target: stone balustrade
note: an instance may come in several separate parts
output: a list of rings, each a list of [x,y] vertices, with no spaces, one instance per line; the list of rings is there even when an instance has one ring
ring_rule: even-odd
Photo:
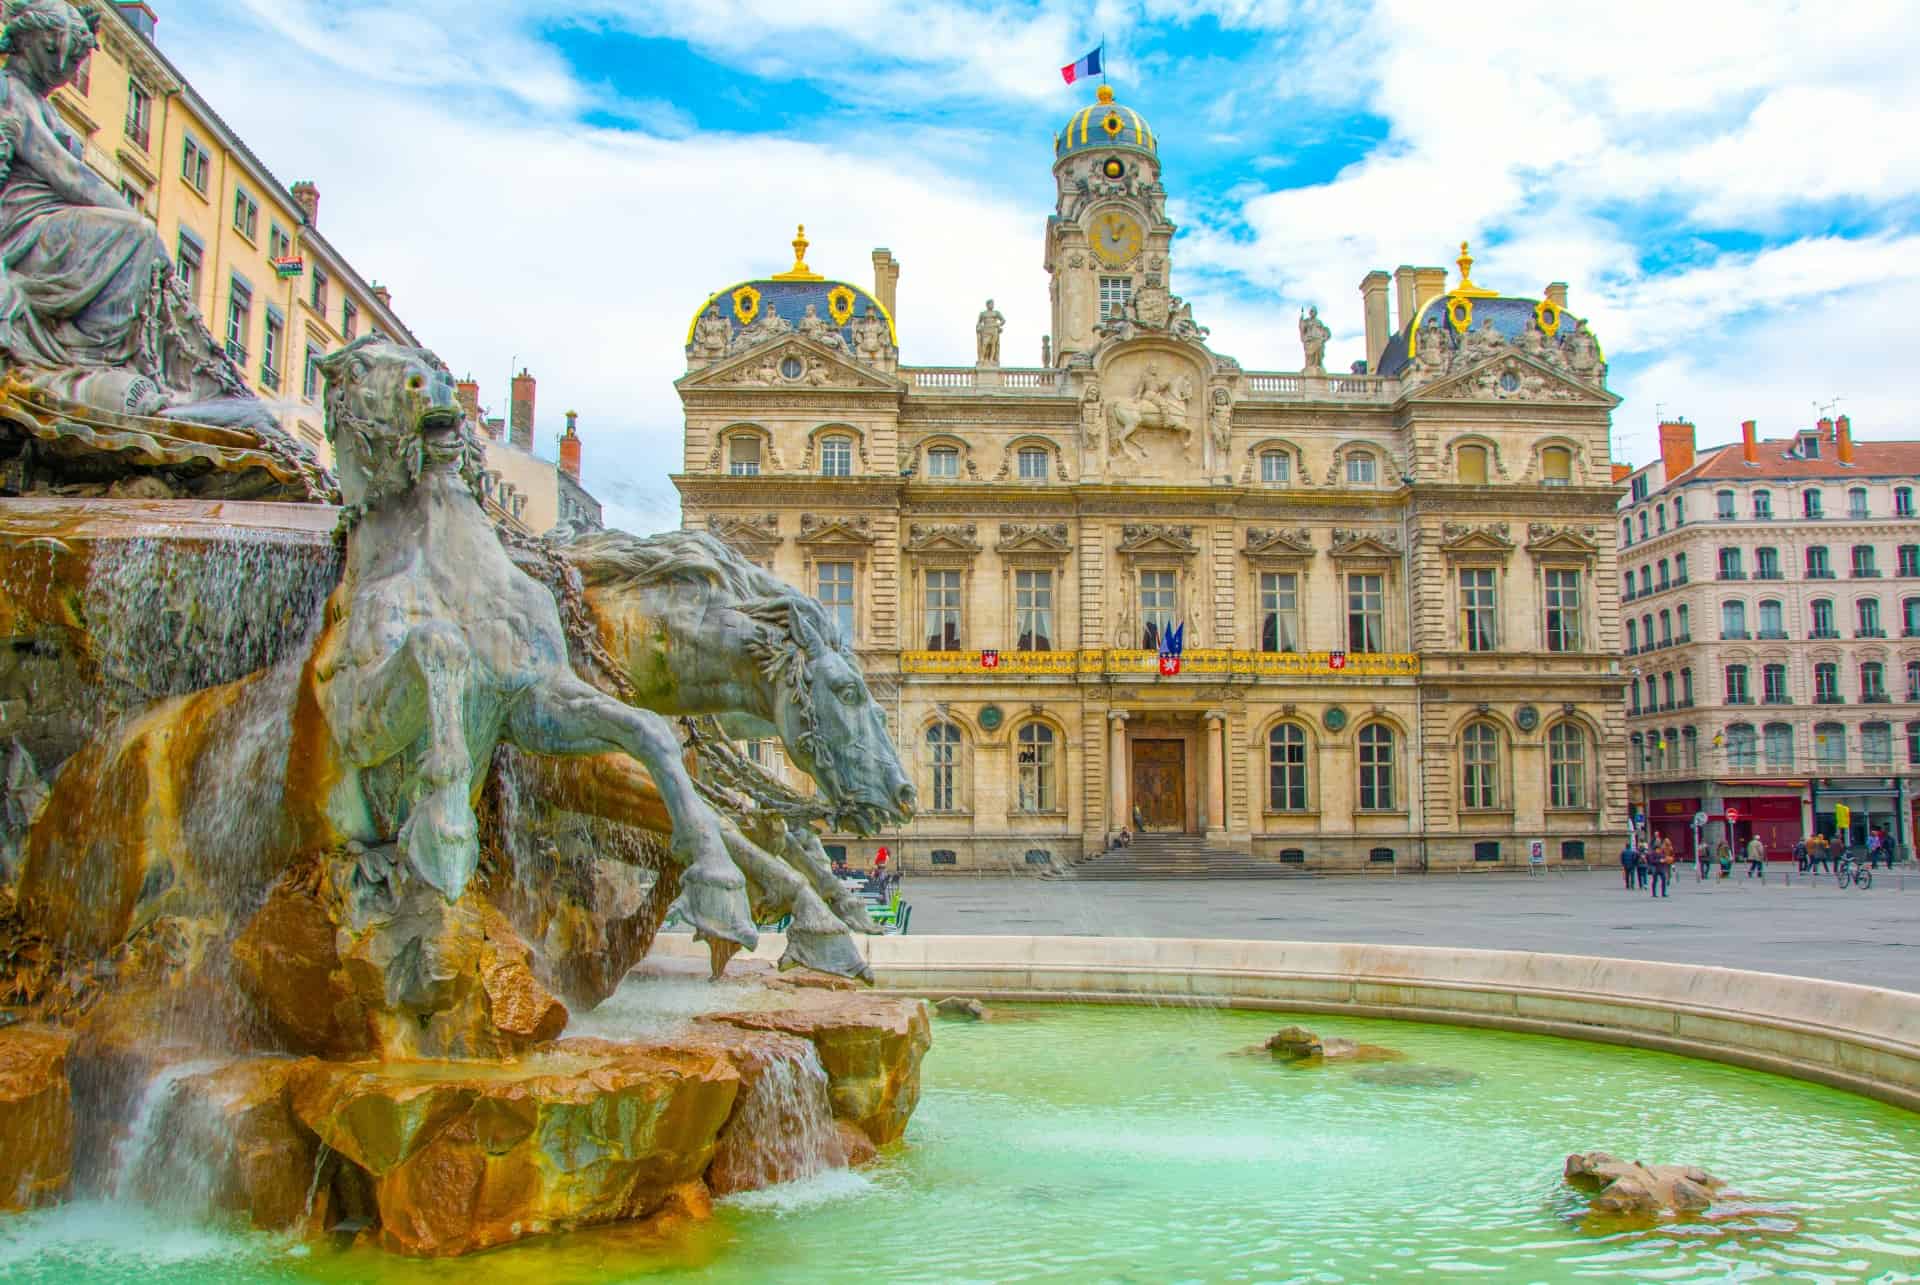
[[[1158,675],[1159,653],[1146,649],[1085,649],[1054,651],[902,651],[899,665],[904,674],[961,675]],[[1308,676],[1330,680],[1343,678],[1418,677],[1421,664],[1420,655],[1395,653],[1266,652],[1231,649],[1189,648],[1183,653],[1181,676]],[[986,663],[990,653],[995,663]],[[1332,664],[1337,655],[1342,664]]]

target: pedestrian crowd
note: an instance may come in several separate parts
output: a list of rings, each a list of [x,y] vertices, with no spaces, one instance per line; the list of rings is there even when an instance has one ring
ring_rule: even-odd
[[[1620,855],[1624,885],[1627,891],[1646,890],[1653,897],[1670,897],[1672,873],[1678,860],[1672,839],[1665,835],[1654,840],[1637,831],[1629,835]],[[1817,832],[1795,842],[1792,852],[1798,871],[1813,874],[1825,869],[1837,873],[1846,861],[1862,859],[1851,855],[1844,832],[1831,839]],[[1703,842],[1695,844],[1694,860],[1698,882],[1710,879],[1716,866],[1720,880],[1730,879],[1736,853],[1724,838],[1711,846]],[[1881,826],[1869,829],[1863,857],[1869,868],[1877,868],[1882,861],[1891,869],[1898,854],[1890,836]],[[1755,834],[1741,846],[1748,879],[1765,880],[1766,844]]]

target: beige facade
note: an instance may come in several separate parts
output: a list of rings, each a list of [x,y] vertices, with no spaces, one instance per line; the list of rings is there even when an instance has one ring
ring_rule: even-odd
[[[283,426],[330,464],[313,361],[372,329],[412,344],[418,342],[393,311],[386,290],[365,280],[318,231],[319,192],[309,183],[287,190],[157,48],[151,13],[144,5],[75,0],[78,7],[98,15],[98,45],[78,82],[54,91],[53,102],[74,134],[84,160],[152,220],[214,335],[224,341],[251,389],[279,407]]]
[[[1900,843],[1911,844],[1912,804],[1920,769],[1920,443],[1853,443],[1847,418],[1823,420],[1789,440],[1760,441],[1750,424],[1742,441],[1696,453],[1693,425],[1677,421],[1662,426],[1663,458],[1632,475],[1620,515],[1630,765],[1635,803],[1681,846],[1691,843],[1690,820],[1704,813],[1709,843],[1724,837],[1730,807],[1735,840],[1758,834],[1776,859],[1790,855],[1793,840],[1815,829],[1834,834],[1837,804],[1849,807],[1851,839],[1863,845],[1868,824],[1884,825]]]
[[[1257,372],[1216,351],[1171,286],[1175,245],[1159,180],[1158,140],[1137,114],[1104,98],[1075,117],[1055,147],[1056,207],[1045,221],[1044,255],[1052,278],[1049,368],[1001,367],[993,307],[982,312],[979,361],[965,368],[900,365],[898,343],[913,330],[892,308],[899,263],[880,250],[871,291],[814,275],[801,241],[793,270],[715,292],[689,326],[681,493],[688,526],[707,529],[839,611],[914,770],[922,811],[903,833],[883,837],[908,869],[1029,868],[1095,854],[1138,811],[1150,830],[1204,833],[1219,845],[1310,868],[1524,864],[1538,839],[1548,862],[1595,857],[1625,826],[1615,544],[1604,367],[1557,285],[1537,300],[1505,297],[1438,269],[1401,269],[1398,326],[1389,326],[1387,273],[1362,282],[1371,372],[1327,374],[1318,321],[1302,320],[1303,368]],[[1158,651],[1172,627],[1185,635],[1178,674],[1164,674]],[[840,836],[857,859],[875,845]]]

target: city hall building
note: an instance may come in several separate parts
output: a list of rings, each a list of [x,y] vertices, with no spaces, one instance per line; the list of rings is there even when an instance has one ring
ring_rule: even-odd
[[[1369,272],[1359,286],[1368,357],[1351,372],[1323,368],[1328,327],[1309,314],[1256,354],[1222,354],[1176,292],[1176,248],[1155,130],[1103,87],[1054,137],[1055,207],[1039,219],[1051,322],[1039,368],[1002,365],[995,305],[980,312],[975,365],[909,366],[914,321],[894,309],[900,263],[876,249],[871,288],[826,278],[809,267],[803,231],[790,269],[718,290],[692,313],[686,339],[684,460],[677,476],[687,527],[705,530],[828,604],[861,657],[916,778],[921,810],[908,828],[883,838],[908,870],[1031,868],[1093,856],[1137,816],[1150,835],[1186,833],[1257,859],[1311,868],[1424,868],[1496,863],[1598,859],[1626,829],[1615,503],[1604,358],[1558,282],[1537,295],[1508,295],[1476,284],[1464,244],[1455,273],[1428,266]],[[1177,668],[1160,653],[1176,628],[1185,643]],[[840,836],[856,861],[873,848]]]

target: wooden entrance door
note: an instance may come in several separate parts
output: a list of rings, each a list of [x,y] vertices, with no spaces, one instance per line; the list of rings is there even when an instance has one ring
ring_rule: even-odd
[[[1153,830],[1184,830],[1186,817],[1185,794],[1185,743],[1178,739],[1143,739],[1132,742],[1133,777],[1133,802],[1144,821],[1145,828]]]

